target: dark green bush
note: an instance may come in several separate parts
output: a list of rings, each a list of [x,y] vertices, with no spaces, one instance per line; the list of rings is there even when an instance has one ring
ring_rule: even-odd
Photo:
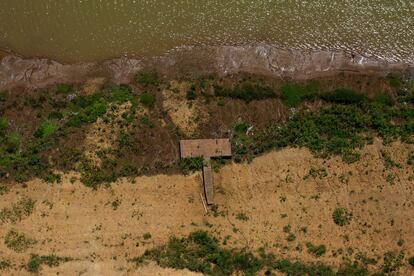
[[[361,93],[359,93],[353,90],[344,88],[342,89],[338,89],[331,92],[326,93],[322,95],[322,98],[327,101],[340,104],[358,104],[363,102],[367,100],[367,97]]]
[[[114,86],[111,91],[112,99],[115,102],[119,104],[125,103],[125,102],[129,101],[134,104],[138,103],[137,102],[137,100],[134,94],[133,93],[132,88],[126,85],[121,85],[119,86]]]
[[[52,122],[46,121],[41,124],[39,128],[35,131],[34,136],[34,137],[39,138],[39,139],[46,138],[54,134],[59,128],[60,127],[56,124]]]
[[[334,223],[340,226],[344,226],[350,224],[350,223],[352,219],[352,213],[350,212],[346,209],[337,207],[338,208],[335,208],[332,214],[332,217],[334,221]]]
[[[305,85],[294,83],[287,83],[281,87],[282,95],[282,99],[286,106],[291,107],[295,107],[299,105],[303,100],[308,99],[312,99],[316,97],[320,91],[320,84],[316,81],[312,81]]]
[[[7,92],[5,91],[0,91],[0,102],[5,102],[7,98]]]
[[[313,245],[312,243],[308,242],[307,241],[306,245],[308,249],[308,253],[310,253],[316,257],[319,257],[325,254],[326,252],[326,246],[324,245]]]
[[[414,256],[412,256],[408,259],[408,263],[413,267],[414,267]]]
[[[256,100],[263,100],[271,98],[276,98],[277,94],[269,87],[263,86],[256,84],[244,84],[240,85],[233,89],[227,89],[219,86],[215,86],[215,96],[220,97],[227,97],[242,100],[246,102],[250,102]]]
[[[149,108],[152,108],[154,105],[156,100],[155,95],[149,92],[145,92],[140,95],[140,102],[145,106]]]
[[[41,267],[41,265],[46,265],[50,267],[55,267],[60,265],[60,263],[65,262],[71,261],[72,259],[68,257],[61,257],[54,255],[40,256],[32,253],[31,257],[26,266],[27,271],[34,273],[38,273]]]

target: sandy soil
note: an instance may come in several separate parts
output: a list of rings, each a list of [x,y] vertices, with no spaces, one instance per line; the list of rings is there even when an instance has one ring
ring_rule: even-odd
[[[321,261],[333,265],[339,265],[345,257],[352,259],[359,251],[379,259],[379,266],[384,252],[404,250],[407,256],[414,255],[414,219],[412,215],[414,183],[414,171],[406,162],[407,154],[414,149],[414,145],[395,144],[386,147],[377,141],[363,150],[362,160],[350,166],[335,158],[326,161],[314,158],[306,149],[288,149],[269,153],[256,159],[250,164],[228,164],[215,174],[216,192],[215,199],[218,206],[218,215],[213,212],[206,214],[200,200],[200,174],[188,176],[170,176],[162,175],[121,180],[107,187],[95,191],[85,187],[77,180],[77,174],[65,175],[60,185],[49,185],[38,180],[28,182],[26,188],[19,186],[13,187],[10,192],[0,197],[0,208],[8,207],[24,195],[36,200],[35,210],[31,216],[15,224],[2,224],[0,230],[0,238],[4,239],[7,232],[14,229],[37,241],[25,252],[17,253],[5,246],[4,242],[0,242],[0,257],[14,263],[14,268],[3,272],[9,275],[28,275],[24,268],[31,254],[49,255],[53,253],[59,256],[70,257],[74,260],[53,268],[42,266],[41,274],[46,275],[178,275],[191,275],[193,273],[160,268],[153,264],[137,267],[127,260],[142,254],[145,250],[166,242],[171,235],[182,236],[196,230],[206,230],[223,239],[228,236],[228,246],[256,250],[261,246],[284,257],[309,262]],[[332,219],[332,212],[336,206],[345,207],[354,213],[350,225],[342,227],[335,225]],[[327,245],[327,253],[318,259],[307,253],[305,242]],[[380,149],[385,149],[396,162],[400,162],[403,167],[386,170]],[[312,167],[316,169],[326,168],[327,176],[315,177],[305,177]],[[288,242],[283,227],[289,224],[296,237],[296,241]],[[401,272],[403,276],[414,272],[406,262]],[[393,174],[395,181],[391,185],[387,179],[388,174]],[[236,219],[238,214],[247,215],[247,220]],[[151,239],[144,239],[144,233],[151,233]],[[398,240],[403,240],[403,245],[397,245]]]

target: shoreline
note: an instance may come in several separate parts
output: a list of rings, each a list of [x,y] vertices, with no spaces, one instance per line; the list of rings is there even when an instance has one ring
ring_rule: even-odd
[[[188,78],[214,74],[222,76],[244,73],[272,77],[287,78],[295,80],[306,80],[319,77],[332,76],[345,72],[349,73],[384,76],[391,73],[404,73],[414,77],[414,63],[395,63],[376,58],[365,57],[359,54],[342,51],[282,49],[275,46],[262,44],[254,46],[231,46],[185,47],[174,49],[160,56],[149,58],[137,59],[124,56],[103,61],[68,64],[45,58],[26,58],[7,51],[0,50],[0,89],[5,90],[17,88],[35,89],[48,87],[57,83],[80,83],[91,77],[104,77],[115,84],[130,83],[133,79],[136,73],[146,68],[157,71],[164,76],[172,78]]]

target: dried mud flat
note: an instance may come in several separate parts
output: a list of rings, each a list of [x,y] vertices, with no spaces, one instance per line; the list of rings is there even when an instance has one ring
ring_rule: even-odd
[[[23,252],[17,253],[0,241],[0,256],[12,263],[12,267],[2,272],[8,275],[29,275],[25,268],[31,254],[47,255],[52,254],[73,259],[56,267],[41,266],[40,275],[156,275],[195,275],[194,273],[161,268],[154,264],[137,266],[128,260],[143,254],[145,250],[166,243],[171,235],[181,237],[197,230],[205,230],[222,239],[228,238],[227,246],[255,250],[262,247],[285,258],[307,262],[321,262],[335,266],[340,265],[345,257],[351,259],[360,252],[379,260],[377,267],[381,265],[384,253],[390,251],[404,251],[408,257],[414,254],[414,225],[413,216],[414,196],[413,167],[406,163],[408,153],[414,150],[414,145],[395,143],[385,147],[377,140],[362,151],[362,160],[349,165],[336,158],[325,160],[315,158],[308,150],[291,148],[271,152],[255,159],[249,164],[228,164],[215,174],[217,211],[206,214],[200,200],[200,176],[162,175],[121,180],[107,187],[95,191],[82,185],[75,174],[64,176],[61,184],[50,185],[36,179],[24,186],[16,186],[0,197],[0,208],[8,207],[22,197],[27,197],[36,201],[33,213],[19,222],[1,224],[0,237],[3,241],[8,232],[13,229],[36,241]],[[354,214],[350,224],[342,227],[335,224],[332,218],[332,211],[338,206],[346,208]],[[318,258],[308,253],[305,246],[306,242],[326,245],[327,253]],[[381,155],[381,150],[387,151],[393,160],[401,164],[400,168],[385,169],[384,160]],[[288,225],[296,237],[295,241],[286,241],[287,233],[282,229]],[[405,261],[400,271],[401,275],[411,275],[413,271]],[[319,175],[308,176],[311,168],[327,172]],[[392,173],[393,182],[389,177]]]

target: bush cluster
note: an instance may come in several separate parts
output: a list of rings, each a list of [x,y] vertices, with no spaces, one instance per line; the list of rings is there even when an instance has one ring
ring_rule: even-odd
[[[263,249],[256,254],[245,250],[227,249],[220,246],[218,240],[203,231],[192,232],[187,238],[182,238],[172,237],[167,244],[147,251],[141,256],[131,260],[138,265],[148,261],[154,261],[162,267],[166,267],[178,269],[187,269],[191,271],[202,273],[206,275],[256,275],[261,271],[268,275],[273,275],[271,271],[276,271],[289,275],[324,275],[328,276],[343,275],[354,275],[365,276],[369,275],[368,271],[364,268],[360,267],[356,264],[345,263],[336,271],[331,267],[319,263],[313,264],[306,264],[298,261],[294,262],[284,259],[279,259],[271,253],[267,254]],[[317,256],[323,255],[327,249],[323,246],[315,246],[311,245],[311,252]]]

